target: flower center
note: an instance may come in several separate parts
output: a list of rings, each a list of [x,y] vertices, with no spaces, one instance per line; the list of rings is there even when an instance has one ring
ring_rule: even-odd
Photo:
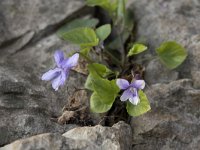
[[[132,93],[136,93],[135,92],[136,89],[132,87],[131,86],[130,90]]]

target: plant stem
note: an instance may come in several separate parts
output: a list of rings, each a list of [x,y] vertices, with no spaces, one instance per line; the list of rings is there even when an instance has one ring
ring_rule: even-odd
[[[100,54],[100,60],[102,63],[103,59],[103,49],[101,49]]]
[[[137,63],[141,63],[143,61],[148,61],[159,58],[156,56],[152,56],[150,57],[144,58],[137,61],[135,62]]]
[[[121,50],[120,48],[121,52],[121,60],[122,58],[121,62],[123,68],[125,65],[126,58],[125,53],[124,44],[122,34],[118,32],[119,40],[120,40],[120,44]]]
[[[119,65],[121,66],[119,67],[123,67],[121,65],[121,62],[112,54],[108,51],[109,50],[104,49],[105,53],[111,57],[115,62],[116,63]]]
[[[90,63],[94,63],[94,61],[90,59],[90,58],[79,52],[78,53]]]
[[[82,53],[78,53],[87,60],[90,64],[95,63],[95,62],[88,57],[82,54]],[[97,69],[96,71],[96,68],[91,65],[91,66],[100,77],[103,78],[99,73]]]

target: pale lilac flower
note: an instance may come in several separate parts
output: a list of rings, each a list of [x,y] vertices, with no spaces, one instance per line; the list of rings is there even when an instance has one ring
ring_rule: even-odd
[[[137,105],[138,104],[140,100],[138,94],[138,90],[140,89],[144,89],[145,85],[145,84],[144,80],[136,80],[131,83],[130,84],[127,80],[123,79],[117,79],[116,83],[121,90],[125,90],[124,91],[121,97],[120,98],[121,101],[124,101],[129,100],[133,105]]]
[[[56,64],[56,68],[52,69],[47,72],[43,74],[42,79],[43,80],[47,81],[51,81],[52,82],[52,86],[55,90],[56,91],[58,90],[59,86],[63,86],[69,74],[70,69],[71,69],[77,65],[78,64],[79,54],[77,53],[68,58],[66,58],[65,60],[63,51],[57,50],[54,55],[54,57]]]

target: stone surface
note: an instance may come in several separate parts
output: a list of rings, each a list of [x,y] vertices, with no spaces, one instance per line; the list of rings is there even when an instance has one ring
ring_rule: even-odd
[[[194,87],[199,89],[200,87],[200,78],[199,80],[200,75],[200,71],[192,71],[191,74],[192,74],[192,78],[194,83]]]
[[[179,75],[178,71],[172,70],[170,70],[163,65],[160,61],[156,59],[157,60],[153,60],[149,62],[146,66],[145,71],[145,81],[149,84],[161,83],[174,81],[178,79]]]
[[[0,150],[33,150],[31,149],[37,150],[41,149],[46,150],[69,150],[74,149],[81,150],[81,148],[83,148],[87,149],[88,147],[93,148],[95,148],[95,146],[90,146],[84,141],[80,141],[82,140],[77,141],[67,138],[66,138],[59,134],[46,133],[46,134],[37,135],[23,140],[19,140],[12,143],[4,147],[0,148]],[[79,147],[75,147],[76,142],[80,143],[79,144]]]
[[[75,90],[75,87],[82,88],[85,80],[85,76],[76,73],[72,71],[65,86],[57,92],[53,90],[49,82],[41,81],[42,74],[55,66],[53,55],[56,49],[62,49],[67,53],[71,52],[71,49],[75,49],[75,47],[69,45],[58,38],[53,30],[45,36],[38,36],[39,33],[44,30],[48,32],[49,28],[61,22],[65,19],[71,17],[71,14],[83,7],[84,3],[85,2],[77,0],[71,1],[65,1],[61,0],[57,1],[42,1],[38,0],[34,1],[29,1],[21,0],[19,1],[8,0],[0,2],[0,17],[1,21],[0,26],[0,31],[1,35],[0,42],[0,114],[1,117],[0,122],[0,147],[17,139],[23,138],[42,133],[50,132],[55,133],[53,132],[63,133],[69,129],[67,128],[73,128],[75,125],[60,125],[53,120],[62,114],[62,108],[67,104],[69,96],[73,94]],[[37,41],[33,42],[32,41],[36,34],[37,38]]]
[[[0,145],[6,144],[14,140],[24,137],[41,133],[50,132],[59,132],[63,133],[67,125],[62,126],[52,121],[51,118],[60,116],[62,112],[62,109],[67,102],[70,95],[72,95],[75,90],[75,87],[82,88],[85,80],[85,77],[72,71],[66,85],[57,92],[52,89],[50,82],[41,81],[41,75],[48,70],[54,66],[53,54],[56,49],[60,48],[64,50],[68,49],[69,51],[69,46],[63,46],[65,45],[56,35],[52,35],[52,36],[45,38],[39,42],[35,45],[15,54],[5,58],[1,58],[5,60],[0,66],[0,113],[1,117],[0,124]]]
[[[188,53],[188,57],[184,64],[177,69],[180,78],[191,78],[195,80],[193,73],[199,71],[200,67],[200,25],[199,27],[200,22],[199,17],[200,19],[200,1],[196,0],[180,0],[182,1],[174,0],[143,0],[141,1],[135,0],[128,1],[130,7],[133,12],[135,17],[135,21],[137,22],[137,40],[141,40],[146,41],[149,47],[149,51],[151,54],[155,54],[155,50],[160,44],[162,42],[169,40],[174,40],[180,43],[187,49]],[[173,78],[170,73],[165,76],[161,75],[158,73],[151,82],[154,83],[166,82],[167,77],[169,83]],[[156,72],[152,66],[147,70],[151,76],[151,72]],[[158,72],[166,72],[164,67]],[[155,82],[158,78],[159,82]],[[199,87],[199,83],[195,86]],[[156,62],[154,66],[157,66]]]
[[[177,149],[186,150],[190,149],[195,150],[199,149],[200,145],[200,108],[200,103],[199,99],[200,95],[200,90],[192,88],[192,81],[189,79],[183,79],[172,82],[168,84],[156,84],[151,86],[149,90],[146,91],[151,103],[152,110],[148,113],[140,117],[132,119],[132,126],[134,130],[133,134],[134,150],[150,150],[161,149],[166,150],[170,149],[173,150]]]
[[[151,85],[146,90],[148,97],[151,102],[152,110],[148,113],[140,117],[132,119],[133,135],[133,150],[153,150],[157,149],[168,150],[178,150],[176,149],[186,150],[190,149],[194,150],[198,150],[200,146],[200,117],[200,110],[199,112],[200,104],[200,89],[199,91],[200,83],[199,74],[200,64],[200,25],[199,27],[200,21],[200,0],[180,0],[182,1],[174,0],[144,0],[140,1],[136,0],[129,0],[129,5],[134,14],[137,25],[137,40],[141,40],[146,41],[149,47],[149,52],[146,56],[155,54],[155,50],[160,44],[162,42],[169,40],[174,40],[184,45],[188,52],[188,58],[180,67],[172,71],[168,70],[156,60],[146,63],[146,73],[145,78]]]
[[[195,150],[199,150],[200,136],[200,103],[199,99],[200,95],[200,82],[199,78],[200,72],[200,32],[200,0],[150,0],[129,0],[127,5],[133,4],[131,7],[137,23],[137,40],[146,40],[149,47],[149,53],[144,56],[155,55],[154,49],[162,42],[168,40],[175,40],[183,45],[187,49],[189,54],[187,59],[182,66],[175,70],[171,71],[167,69],[161,64],[157,60],[153,60],[145,64],[146,70],[145,78],[150,85],[146,90],[148,97],[151,102],[152,110],[143,116],[132,119],[133,138],[131,141],[130,126],[120,123],[110,128],[100,126],[71,129],[77,125],[60,125],[50,118],[61,117],[63,107],[67,102],[72,93],[74,93],[75,87],[82,88],[85,81],[85,76],[72,71],[67,84],[60,90],[56,92],[52,89],[49,82],[41,82],[40,76],[50,68],[54,67],[54,62],[52,56],[56,49],[63,49],[67,53],[76,48],[67,44],[59,39],[55,34],[56,27],[84,5],[82,0],[71,0],[45,1],[37,0],[33,1],[29,0],[21,0],[17,1],[11,0],[2,0],[0,3],[0,34],[1,32],[0,44],[0,146],[3,146],[18,139],[25,138],[24,140],[17,141],[2,148],[0,150],[11,149],[61,149],[120,149],[124,150],[128,149],[133,145],[132,149],[147,150],[163,149],[161,150],[177,149],[186,150],[190,149]],[[29,138],[32,134],[37,136]],[[52,132],[47,134],[40,133]]]
[[[84,4],[84,2],[80,0],[47,0],[49,1],[41,0],[17,0],[19,1],[11,0],[3,0],[1,1],[0,2],[0,21],[1,19],[0,28],[0,32],[1,36],[0,41],[0,45],[5,42],[8,41],[15,39],[21,36],[27,32],[31,30],[32,31],[39,32],[50,26],[60,22],[70,15],[74,12],[81,8]]]
[[[97,149],[108,150],[106,149],[113,150],[127,150],[131,149],[131,145],[132,133],[130,126],[126,124],[124,122],[120,122],[116,124],[111,128],[109,127],[103,127],[99,125],[98,125],[94,127],[85,127],[75,128],[69,131],[62,135],[68,138],[71,138],[75,140],[86,140],[92,144],[92,145],[96,145]]]
[[[0,149],[1,150],[30,150],[34,149],[53,150],[75,150],[73,149],[80,150],[108,150],[106,149],[113,150],[127,150],[131,149],[131,137],[132,135],[130,126],[124,123],[124,122],[120,122],[110,127],[103,127],[99,125],[92,127],[81,127],[70,130],[61,136],[60,134],[53,134],[51,133],[43,134],[35,136],[25,139],[16,141],[12,143],[1,148]]]

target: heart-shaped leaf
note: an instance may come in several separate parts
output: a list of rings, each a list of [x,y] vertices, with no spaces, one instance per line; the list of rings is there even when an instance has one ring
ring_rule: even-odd
[[[160,47],[156,49],[156,51],[162,63],[166,65],[169,69],[173,69],[177,67],[181,64],[182,64],[184,60],[185,60],[187,56],[187,52],[185,48],[184,48],[179,44],[173,41],[170,41],[162,43]]]
[[[92,63],[94,64],[89,64],[88,67],[88,69],[90,73],[87,78],[85,85],[85,88],[90,89],[88,90],[94,91],[93,85],[92,84],[92,80],[95,80],[95,78],[102,77],[102,78],[106,77],[114,72],[111,71],[111,70],[104,65],[96,63]]]
[[[149,102],[146,95],[143,91],[140,90],[139,93],[140,102],[136,105],[134,105],[128,101],[127,104],[126,108],[129,115],[134,116],[134,117],[139,116],[145,113],[151,109]]]
[[[110,104],[106,104],[102,103],[101,98],[98,94],[94,92],[91,96],[90,99],[90,108],[92,112],[98,113],[102,113],[106,112],[112,107],[112,103]]]

